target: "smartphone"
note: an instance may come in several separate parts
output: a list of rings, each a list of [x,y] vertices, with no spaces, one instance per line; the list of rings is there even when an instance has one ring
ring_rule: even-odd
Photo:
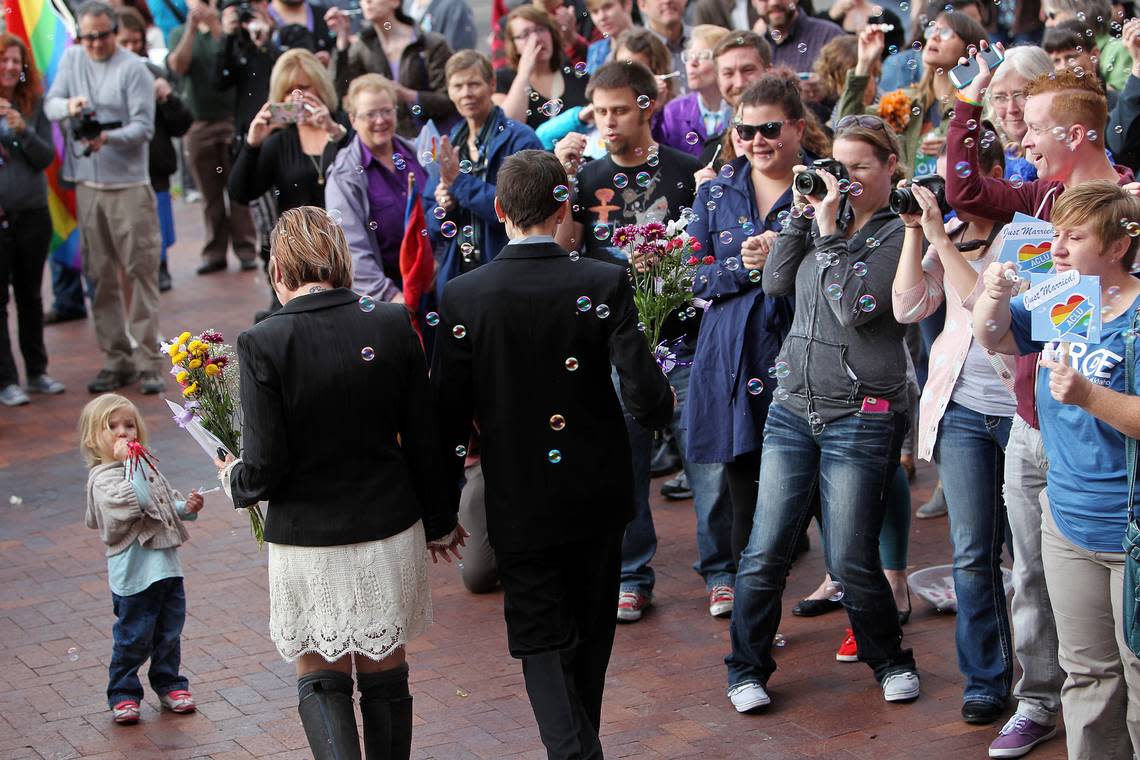
[[[299,102],[294,101],[285,103],[270,103],[270,124],[279,125],[291,124],[300,122],[304,113],[304,104]]]
[[[979,67],[975,57],[970,57],[965,64],[960,64],[949,71],[948,76],[952,83],[958,90],[968,85],[979,73]],[[996,47],[987,47],[978,54],[985,60],[991,71],[995,70],[1005,58]]]
[[[889,400],[875,397],[864,397],[860,411],[866,413],[884,413],[889,412],[891,408]]]

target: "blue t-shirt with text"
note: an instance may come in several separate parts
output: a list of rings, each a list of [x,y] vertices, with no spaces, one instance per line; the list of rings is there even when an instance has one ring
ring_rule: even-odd
[[[1039,368],[1036,385],[1036,402],[1043,443],[1048,460],[1047,491],[1051,513],[1057,526],[1066,539],[1088,551],[1120,553],[1127,520],[1127,473],[1125,457],[1125,436],[1115,428],[1075,405],[1064,404],[1054,399],[1049,388],[1049,369]],[[1069,364],[1094,384],[1123,394],[1125,390],[1125,334],[1131,327],[1134,312],[1140,305],[1134,303],[1128,310],[1103,326],[1099,344],[1070,343]],[[1042,351],[1047,345],[1031,339],[1031,314],[1024,306],[1022,296],[1011,300],[1012,331],[1022,355]],[[1139,360],[1134,368],[1134,379],[1140,372]]]

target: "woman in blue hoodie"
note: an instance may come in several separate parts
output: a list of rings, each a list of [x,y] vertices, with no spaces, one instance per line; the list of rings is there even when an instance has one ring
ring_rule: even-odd
[[[732,551],[737,560],[748,540],[756,501],[763,427],[776,382],[768,376],[792,320],[792,298],[766,296],[761,283],[761,263],[780,230],[781,214],[791,210],[793,167],[830,152],[827,138],[801,100],[798,81],[789,73],[768,73],[743,92],[734,122],[741,156],[725,166],[709,180],[699,186],[688,231],[702,244],[703,254],[714,262],[700,265],[694,277],[693,296],[709,303],[699,334],[684,421],[689,432],[687,457],[696,462],[724,463],[733,510]]]

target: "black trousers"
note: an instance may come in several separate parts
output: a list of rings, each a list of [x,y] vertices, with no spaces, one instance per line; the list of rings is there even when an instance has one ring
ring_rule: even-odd
[[[598,737],[605,678],[616,630],[615,601],[619,590],[622,530],[612,530],[595,538],[520,553],[496,552],[504,595],[504,608],[510,653],[523,661],[524,680],[544,745],[551,760],[590,760],[603,757]]]
[[[14,296],[18,327],[18,341],[29,378],[45,373],[48,359],[44,339],[44,312],[41,291],[44,270],[51,240],[52,230],[49,209],[45,208],[17,211],[8,210],[4,219],[0,221],[0,308],[5,316],[0,329],[0,387],[18,383],[18,374],[12,351],[8,328],[7,310],[10,288]]]

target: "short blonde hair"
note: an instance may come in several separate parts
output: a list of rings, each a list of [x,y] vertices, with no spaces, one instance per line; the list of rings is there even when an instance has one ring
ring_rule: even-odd
[[[711,24],[700,24],[691,29],[688,48],[694,43],[699,43],[709,50],[714,50],[721,40],[731,33],[730,29]]]
[[[298,72],[302,73],[310,80],[314,92],[332,113],[338,109],[338,100],[333,83],[328,71],[320,62],[313,53],[303,48],[292,48],[281,55],[274,64],[270,77],[269,94],[269,101],[277,103],[286,102],[287,97],[292,89]]]
[[[1140,237],[1131,237],[1129,233],[1130,223],[1140,223],[1140,199],[1123,189],[1118,184],[1104,180],[1095,180],[1082,183],[1066,189],[1057,199],[1051,213],[1051,221],[1055,229],[1070,229],[1090,222],[1102,249],[1107,249],[1122,239],[1129,239],[1129,244],[1121,261],[1124,271],[1129,271],[1134,263]]]
[[[355,114],[356,99],[364,92],[388,94],[394,106],[399,103],[394,84],[388,79],[378,74],[370,73],[360,76],[352,80],[344,97],[343,101],[345,110],[351,114]]]
[[[124,396],[112,393],[105,393],[87,403],[81,412],[78,424],[78,433],[81,453],[88,469],[104,463],[99,444],[99,435],[108,429],[108,422],[113,413],[121,409],[128,409],[134,415],[139,443],[146,445],[148,436],[145,423],[136,406]]]
[[[334,288],[351,287],[353,275],[352,260],[343,230],[324,209],[313,206],[303,206],[282,212],[271,234],[271,253],[284,286],[293,291],[305,283],[327,282]]]

